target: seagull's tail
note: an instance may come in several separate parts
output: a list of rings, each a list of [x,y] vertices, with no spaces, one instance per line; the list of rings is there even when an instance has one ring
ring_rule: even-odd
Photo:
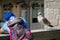
[[[53,25],[49,25],[51,27],[55,27]]]

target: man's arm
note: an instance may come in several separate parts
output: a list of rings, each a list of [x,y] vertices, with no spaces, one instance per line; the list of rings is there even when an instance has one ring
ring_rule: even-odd
[[[7,27],[7,22],[5,22],[2,26],[2,28],[0,28],[4,31],[8,31],[6,32],[10,33],[10,30],[8,26]]]

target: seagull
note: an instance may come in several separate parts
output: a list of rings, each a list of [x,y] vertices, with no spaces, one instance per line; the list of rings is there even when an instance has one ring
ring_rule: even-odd
[[[40,24],[46,26],[46,25],[50,27],[55,27],[52,25],[51,24],[49,21],[50,20],[47,20],[43,15],[42,17],[42,12],[38,12],[38,14],[37,19]]]

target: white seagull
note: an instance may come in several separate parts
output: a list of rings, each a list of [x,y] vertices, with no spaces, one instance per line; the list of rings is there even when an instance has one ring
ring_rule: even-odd
[[[38,14],[37,18],[38,22],[42,25],[45,25],[46,27],[46,25],[50,27],[55,27],[52,25],[51,24],[45,17],[43,17],[41,12],[38,12]]]

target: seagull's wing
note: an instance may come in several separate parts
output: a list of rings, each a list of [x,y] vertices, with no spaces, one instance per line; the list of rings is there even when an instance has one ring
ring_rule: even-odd
[[[44,24],[49,25],[50,25],[50,22],[45,18],[43,18],[43,20]]]

